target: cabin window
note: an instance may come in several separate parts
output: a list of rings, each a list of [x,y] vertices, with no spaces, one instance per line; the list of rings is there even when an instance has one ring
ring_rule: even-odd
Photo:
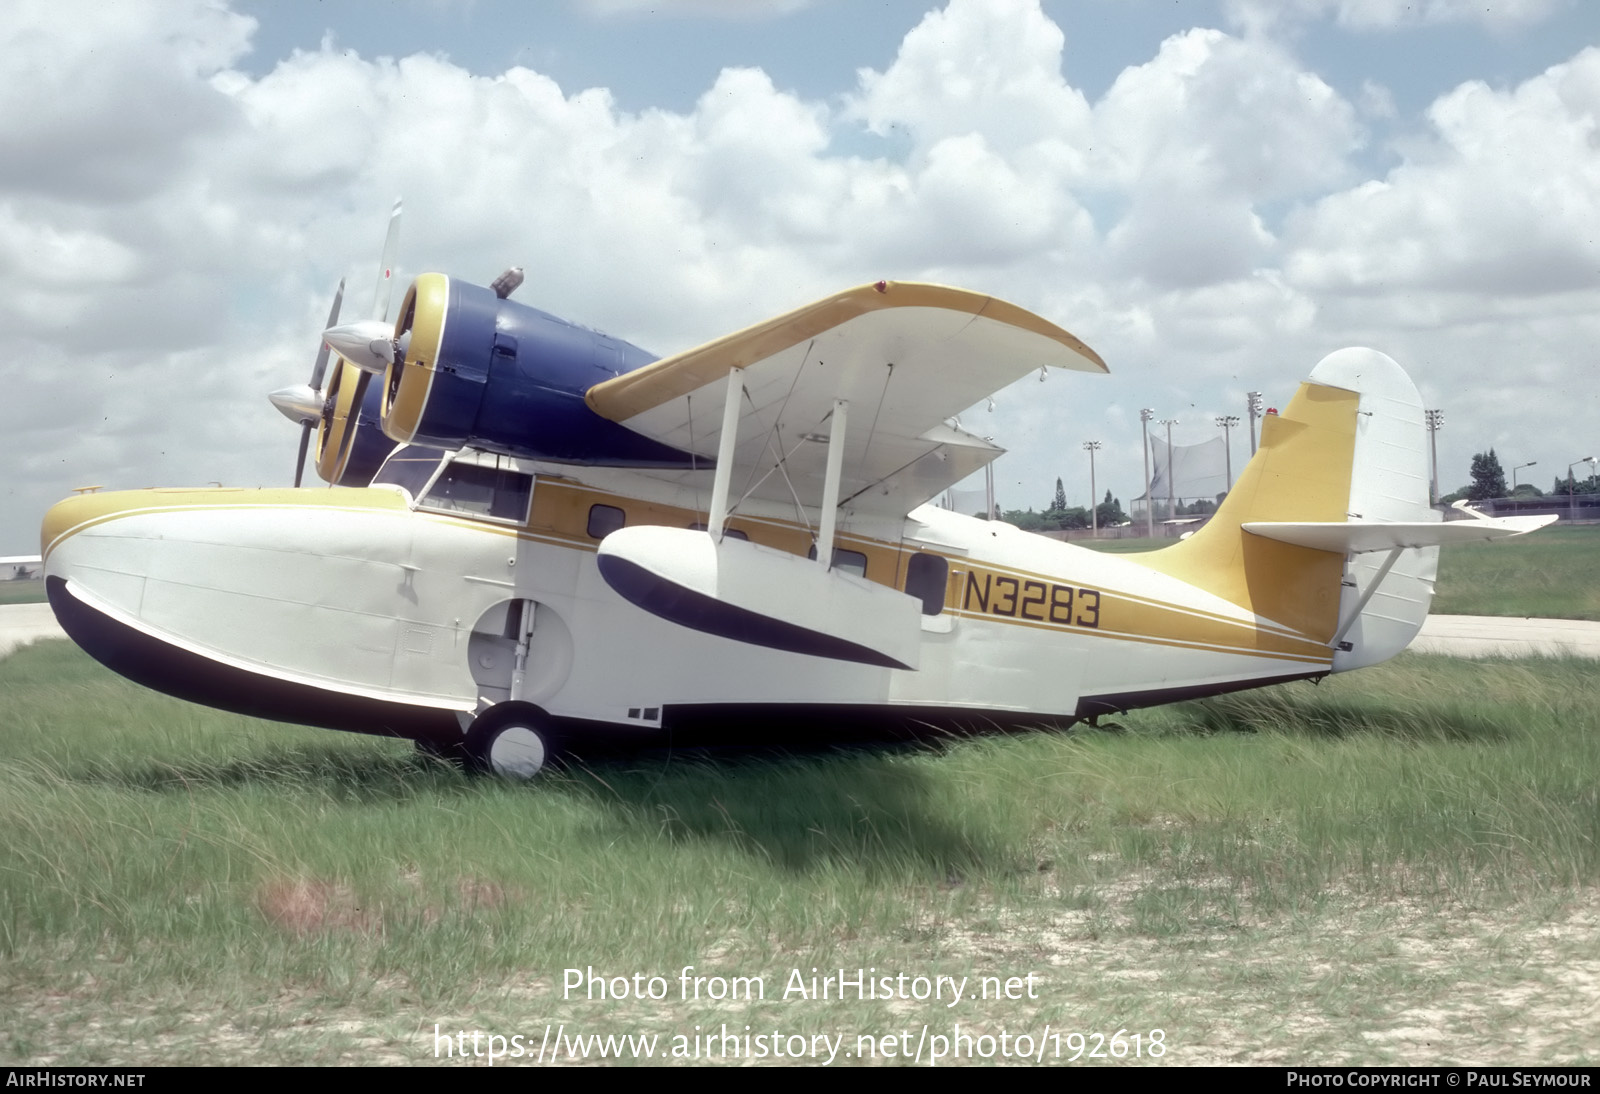
[[[862,553],[841,548],[834,548],[831,568],[860,577],[866,577],[867,556]],[[817,556],[817,550],[814,544],[808,551],[808,559],[815,560]]]
[[[591,538],[600,540],[625,525],[626,517],[624,510],[610,505],[596,504],[589,509],[586,531]]]
[[[905,590],[907,594],[921,601],[923,615],[936,616],[942,613],[947,589],[949,569],[947,560],[941,556],[919,552],[912,555],[908,563]]]
[[[397,448],[387,459],[373,479],[373,485],[388,484],[400,487],[414,500],[422,496],[429,481],[447,454],[440,450],[416,445],[405,445]]]
[[[450,464],[433,483],[420,505],[429,509],[519,524],[526,522],[531,501],[532,475],[502,466],[487,466],[459,461]]]
[[[728,538],[745,541],[749,541],[749,537],[745,532],[725,526],[723,532],[724,538]],[[708,526],[702,522],[696,522],[689,525],[690,530],[701,531],[708,531]]]

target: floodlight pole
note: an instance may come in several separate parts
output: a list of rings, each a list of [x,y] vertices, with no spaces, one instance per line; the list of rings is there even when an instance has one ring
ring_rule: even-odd
[[[1091,482],[1090,512],[1091,516],[1091,538],[1097,538],[1098,532],[1097,509],[1097,492],[1095,476],[1095,452],[1102,447],[1102,442],[1091,440],[1083,443],[1083,447],[1089,454]]]
[[[1163,419],[1158,422],[1166,427],[1166,436],[1168,467],[1168,521],[1175,519],[1174,491],[1175,477],[1173,463],[1173,449],[1171,429],[1174,424],[1178,424],[1178,419]]]
[[[1438,506],[1440,497],[1436,440],[1437,431],[1443,426],[1443,411],[1439,409],[1427,409],[1425,413],[1426,425],[1430,438],[1430,448],[1432,472],[1432,493],[1429,505]]]
[[[1575,483],[1572,469],[1581,463],[1591,463],[1591,478],[1595,473],[1593,466],[1597,460],[1593,455],[1572,462],[1569,466],[1569,520],[1574,520],[1576,516],[1575,507]]]
[[[1261,415],[1263,400],[1262,393],[1258,391],[1247,392],[1247,407],[1252,458],[1256,453],[1257,447],[1257,422]]]
[[[1215,417],[1216,424],[1223,429],[1225,437],[1226,492],[1231,492],[1232,483],[1231,464],[1231,428],[1239,423],[1239,417],[1230,415]]]
[[[1153,537],[1153,502],[1149,462],[1148,423],[1153,419],[1154,411],[1150,408],[1142,408],[1140,412],[1142,439],[1142,453],[1144,464],[1144,473],[1146,509],[1146,537]]]

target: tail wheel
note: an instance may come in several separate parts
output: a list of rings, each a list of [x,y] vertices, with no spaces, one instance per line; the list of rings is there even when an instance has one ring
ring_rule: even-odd
[[[465,738],[465,749],[472,768],[481,774],[491,774],[513,781],[529,781],[542,769],[552,752],[550,731],[543,718],[530,708],[525,707],[511,712],[501,713],[492,708],[474,721]]]

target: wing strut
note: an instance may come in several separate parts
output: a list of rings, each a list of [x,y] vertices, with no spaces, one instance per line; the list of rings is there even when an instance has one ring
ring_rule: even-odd
[[[817,560],[824,570],[831,569],[846,431],[848,401],[835,398],[831,418],[828,451],[817,545]]]
[[[727,516],[730,482],[735,460],[739,418],[744,394],[741,370],[736,366],[729,369],[721,433],[719,438],[718,451],[707,530],[713,540],[720,542]]]

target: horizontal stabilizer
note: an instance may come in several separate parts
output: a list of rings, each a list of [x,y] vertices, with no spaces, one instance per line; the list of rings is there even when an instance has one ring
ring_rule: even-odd
[[[1277,541],[1338,554],[1355,554],[1404,548],[1434,547],[1448,544],[1490,540],[1525,534],[1558,520],[1555,515],[1496,518],[1478,517],[1472,520],[1441,522],[1244,522],[1241,527],[1247,532]]]

